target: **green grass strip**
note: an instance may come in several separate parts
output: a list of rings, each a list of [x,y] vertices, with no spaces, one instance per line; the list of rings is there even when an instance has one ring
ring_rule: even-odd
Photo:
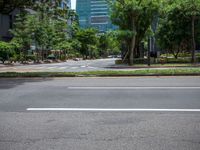
[[[122,76],[166,76],[191,75],[200,75],[200,68],[183,68],[179,69],[176,68],[172,69],[149,69],[139,70],[121,71],[97,71],[79,72],[22,72],[6,72],[0,73],[0,77],[87,77],[96,76],[103,77]]]

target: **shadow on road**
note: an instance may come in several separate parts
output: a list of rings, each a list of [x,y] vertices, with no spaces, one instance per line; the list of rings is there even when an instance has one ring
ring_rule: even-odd
[[[6,79],[1,78],[3,79],[0,79],[0,90],[3,89],[8,89],[12,88],[28,83],[39,82],[43,82],[52,80],[54,79],[48,78],[28,78],[24,79],[20,78],[10,79],[6,78]]]

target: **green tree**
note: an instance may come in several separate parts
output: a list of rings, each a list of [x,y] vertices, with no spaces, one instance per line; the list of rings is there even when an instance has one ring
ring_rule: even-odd
[[[9,43],[5,43],[7,42],[0,41],[0,59],[4,64],[5,61],[10,59],[10,56],[11,58],[14,54],[13,48],[11,44]]]
[[[57,49],[62,50],[64,53],[64,58],[66,61],[66,55],[69,55],[71,53],[72,47],[71,43],[67,41],[65,41],[57,45]]]
[[[108,32],[104,34],[101,34],[99,37],[99,47],[98,45],[100,56],[101,56],[105,57],[109,55],[115,55],[120,53],[120,44],[116,34],[114,33],[116,32]]]
[[[23,11],[21,11],[21,13],[17,15],[16,21],[14,25],[14,29],[12,30],[11,31],[11,32],[14,36],[13,41],[16,41],[14,42],[19,44],[17,45],[21,45],[20,50],[20,52],[18,53],[22,54],[22,58],[21,59],[22,61],[26,59],[25,58],[28,53],[28,51],[27,51],[30,47],[31,42],[32,44],[32,22],[30,20],[29,15],[27,15],[27,12]]]
[[[94,49],[94,46],[97,46],[98,42],[97,34],[97,30],[92,28],[87,28],[89,29],[81,29],[77,31],[76,36],[76,37],[81,44],[80,53],[82,54],[83,58],[86,58],[87,59],[89,55],[92,56],[89,54],[93,53],[91,51],[95,50],[96,52],[96,49]]]
[[[32,2],[34,1],[30,0],[0,0],[0,13],[5,14],[9,14],[11,12],[16,8],[22,9],[29,6],[29,7],[32,6],[33,3]]]
[[[136,57],[137,52],[136,49],[144,37],[146,32],[149,28],[152,23],[154,17],[158,12],[159,10],[160,0],[116,0],[115,2],[111,1],[111,12],[112,10],[111,18],[113,23],[119,26],[119,29],[123,31],[127,31],[127,32],[130,37],[131,38],[126,39],[127,48],[127,52],[129,57],[129,64],[133,66],[133,58]],[[131,37],[130,35],[131,32]]]
[[[54,0],[56,1],[48,0],[43,0],[35,4],[34,9],[38,12],[38,16],[40,24],[39,25],[38,35],[38,40],[36,39],[40,46],[42,51],[42,60],[44,56],[44,54],[43,56],[44,50],[47,54],[47,50],[53,49],[55,50],[59,50],[60,52],[58,53],[61,54],[61,49],[58,49],[63,42],[69,38],[68,31],[67,23],[70,18],[69,13],[70,15],[70,9],[66,7],[67,8],[60,8],[60,4],[61,0]],[[61,57],[61,55],[60,55],[60,59]]]
[[[196,42],[199,42],[199,34],[200,30],[199,28],[200,24],[199,20],[200,14],[200,0],[176,0],[174,1],[168,1],[164,4],[166,4],[164,12],[164,17],[160,20],[162,20],[157,35],[159,40],[158,41],[161,47],[170,51],[174,54],[176,58],[181,49],[182,50],[187,50],[191,49],[192,62],[193,64],[195,60],[195,56]]]
[[[186,51],[186,50],[190,49],[191,35],[190,28],[191,28],[189,20],[185,19],[185,15],[183,11],[180,7],[173,7],[173,8],[168,10],[165,15],[164,18],[160,18],[160,22],[158,30],[156,34],[158,45],[159,43],[160,48],[169,52],[173,54],[175,58],[177,58],[179,53],[180,52],[184,50]]]
[[[71,43],[72,51],[77,55],[81,54],[80,53],[81,47],[81,42],[76,39],[71,39]]]
[[[20,45],[20,49],[19,56],[21,53],[24,61],[29,50],[31,45],[35,45],[36,49],[37,56],[37,60],[41,59],[44,60],[48,55],[50,50],[55,50],[59,51],[59,54],[66,52],[66,47],[69,43],[75,45],[70,39],[76,39],[76,34],[79,30],[77,19],[77,14],[73,11],[68,8],[69,7],[63,8],[65,9],[60,8],[60,4],[61,0],[54,0],[56,1],[48,0],[42,0],[38,1],[35,1],[31,8],[35,11],[30,14],[24,9],[22,9],[16,20],[14,28],[11,32],[13,33],[14,37],[13,41],[14,41]],[[77,46],[78,50],[80,50],[80,41]],[[71,27],[67,24],[71,21]],[[72,47],[71,52],[73,48]],[[74,47],[76,46],[71,46]],[[61,54],[60,57],[61,59]]]
[[[192,56],[192,63],[196,62],[195,61],[195,56],[196,44],[195,35],[196,29],[195,24],[196,20],[198,20],[200,16],[200,0],[180,0],[179,3],[181,7],[185,13],[185,15],[187,15],[191,21],[191,26],[192,42],[192,48],[191,52]]]
[[[57,3],[54,3],[50,0],[42,0],[34,3],[33,9],[36,11],[32,14],[27,13],[26,11],[22,11],[16,21],[16,25],[13,31],[14,36],[23,46],[24,44],[24,49],[25,53],[24,51],[24,56],[29,48],[31,44],[35,44],[36,46],[37,52],[37,56],[41,55],[42,60],[44,60],[47,56],[49,50],[56,48],[58,44],[66,40],[67,36],[67,19],[66,21],[67,16],[64,15],[66,11],[66,9],[60,9],[59,6],[60,0],[53,1]]]

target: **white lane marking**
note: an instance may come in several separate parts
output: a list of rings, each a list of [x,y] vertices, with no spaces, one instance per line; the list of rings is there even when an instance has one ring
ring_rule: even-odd
[[[56,67],[47,67],[47,69],[54,69],[58,67]]]
[[[66,69],[68,67],[60,67],[57,69]]]
[[[71,67],[71,69],[78,69],[80,67]]]
[[[103,108],[27,108],[27,111],[80,111],[85,112],[83,111],[88,112],[200,112],[200,109],[121,109],[107,108],[109,109]]]
[[[96,67],[87,67],[90,69],[96,69]]]
[[[164,89],[168,90],[166,89],[172,89],[176,90],[177,89],[181,90],[200,89],[200,87],[95,87],[89,86],[91,87],[87,86],[89,87],[74,87],[70,86],[72,87],[68,87],[68,89],[77,90],[94,90],[92,89],[97,90],[110,90],[108,89],[115,90],[119,89],[124,90],[135,90],[139,89],[140,90],[144,89],[157,90],[161,89],[166,90]]]

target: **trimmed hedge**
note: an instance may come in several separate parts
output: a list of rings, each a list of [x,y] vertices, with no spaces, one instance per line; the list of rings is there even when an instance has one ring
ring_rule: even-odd
[[[164,57],[166,58],[156,58],[158,59],[151,58],[151,64],[168,64],[166,63],[173,64],[177,64],[182,63],[180,64],[187,63],[191,63],[191,58],[189,57],[180,57],[176,59],[174,58],[168,58]],[[134,64],[146,64],[148,63],[148,59],[146,58],[137,58],[135,59],[134,60]],[[117,60],[116,59],[115,64],[122,64],[122,60]],[[196,57],[196,62],[200,62],[200,57]],[[127,61],[124,62],[127,63]]]

